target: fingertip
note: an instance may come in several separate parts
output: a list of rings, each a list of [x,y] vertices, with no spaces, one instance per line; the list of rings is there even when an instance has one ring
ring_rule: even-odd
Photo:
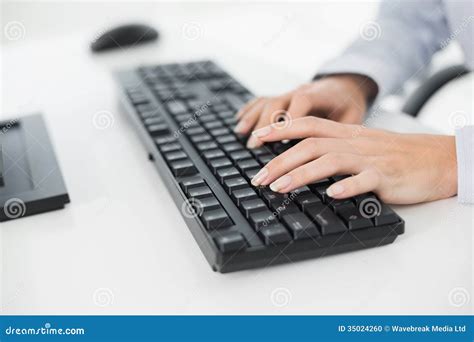
[[[337,199],[345,197],[343,196],[345,189],[340,183],[334,183],[336,184],[332,184],[326,191],[326,194],[330,197]]]

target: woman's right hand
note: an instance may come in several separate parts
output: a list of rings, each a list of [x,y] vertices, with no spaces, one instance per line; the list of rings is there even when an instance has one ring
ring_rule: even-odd
[[[261,97],[252,100],[241,109],[237,114],[239,121],[235,131],[240,134],[248,135],[253,131],[282,120],[290,120],[309,115],[313,115],[343,123],[358,124],[362,122],[363,116],[367,109],[368,100],[374,97],[377,91],[377,85],[369,78],[361,75],[349,74],[341,74],[329,76],[301,86],[291,92],[275,97]],[[255,148],[261,146],[262,142],[252,134],[247,143],[248,148]]]

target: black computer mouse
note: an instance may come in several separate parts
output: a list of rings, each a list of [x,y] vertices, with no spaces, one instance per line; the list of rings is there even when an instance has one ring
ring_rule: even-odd
[[[147,25],[141,24],[127,24],[129,25],[124,25],[113,28],[103,33],[91,43],[90,47],[93,52],[100,52],[121,47],[133,46],[147,42],[151,42],[158,39],[159,35],[157,30]]]

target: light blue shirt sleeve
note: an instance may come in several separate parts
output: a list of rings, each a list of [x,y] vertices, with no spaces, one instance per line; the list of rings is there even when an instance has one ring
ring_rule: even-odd
[[[456,130],[456,150],[458,170],[458,200],[462,203],[474,203],[474,130],[474,126],[466,126]]]
[[[316,78],[332,74],[351,73],[370,77],[378,86],[378,98],[391,94],[399,92],[407,80],[420,74],[430,62],[434,54],[445,47],[455,36],[456,31],[452,31],[448,22],[448,16],[445,2],[441,0],[403,1],[384,0],[381,4],[378,15],[376,19],[361,26],[358,38],[339,56],[328,62],[320,68]],[[473,134],[474,130],[472,126],[468,126],[456,131],[456,137],[458,172],[458,200],[463,203],[474,203],[473,177],[474,173],[473,162],[474,141]],[[465,9],[472,12],[472,3],[466,2],[471,8]]]
[[[339,56],[322,66],[318,72],[317,78],[328,74],[349,73],[361,74],[372,78],[378,86],[378,98],[398,92],[407,80],[420,74],[430,62],[433,55],[442,48],[450,38],[450,31],[442,0],[404,1],[383,0],[381,4],[377,18],[373,21],[368,21],[360,27],[358,38]]]

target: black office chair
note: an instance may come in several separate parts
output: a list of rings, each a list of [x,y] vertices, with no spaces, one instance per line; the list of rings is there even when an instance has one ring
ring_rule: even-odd
[[[471,72],[463,65],[456,65],[440,70],[434,74],[409,96],[402,109],[402,111],[414,117],[417,116],[422,108],[431,97],[442,87],[452,80],[457,79]]]

